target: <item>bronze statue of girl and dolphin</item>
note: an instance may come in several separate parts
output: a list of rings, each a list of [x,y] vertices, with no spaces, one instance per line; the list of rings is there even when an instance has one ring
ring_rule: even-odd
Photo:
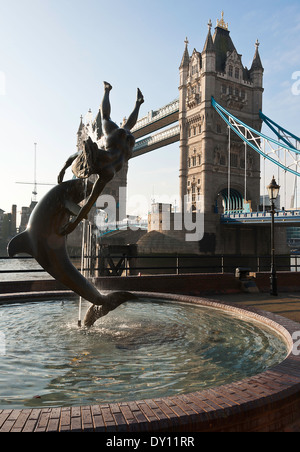
[[[58,184],[47,193],[36,205],[30,217],[26,230],[13,238],[8,245],[8,254],[11,258],[20,253],[26,253],[34,257],[39,264],[52,276],[84,299],[92,303],[84,319],[84,325],[88,327],[93,325],[96,320],[125,302],[136,298],[133,294],[126,292],[113,292],[106,295],[100,293],[74,266],[71,262],[67,251],[67,237],[87,215],[106,185],[131,157],[135,141],[130,131],[136,123],[140,107],[144,100],[142,93],[138,88],[136,104],[133,111],[126,122],[120,128],[110,119],[110,106],[109,93],[112,88],[109,83],[104,82],[104,94],[100,110],[104,135],[103,140],[103,149],[99,149],[98,145],[89,138],[84,144],[84,149],[69,157],[58,176]],[[71,164],[73,173],[77,178],[63,182],[65,171]],[[96,175],[97,179],[93,184],[87,179],[92,175]],[[83,207],[78,205],[85,200]]]

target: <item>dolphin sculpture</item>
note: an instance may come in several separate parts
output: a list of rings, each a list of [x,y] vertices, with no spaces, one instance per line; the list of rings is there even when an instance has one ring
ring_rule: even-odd
[[[71,216],[78,215],[80,208],[78,204],[85,199],[91,192],[93,184],[82,179],[72,179],[55,186],[43,197],[35,207],[30,217],[27,228],[24,232],[17,235],[9,242],[7,251],[10,258],[18,254],[25,253],[30,255],[52,276],[84,299],[92,303],[84,323],[87,326],[91,326],[95,321],[128,300],[137,299],[134,295],[127,292],[113,292],[106,295],[102,294],[74,267],[69,258],[67,250],[67,237],[63,231],[63,227],[69,222]]]

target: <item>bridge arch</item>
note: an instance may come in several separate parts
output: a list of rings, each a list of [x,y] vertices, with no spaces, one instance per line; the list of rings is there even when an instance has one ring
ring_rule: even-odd
[[[224,188],[219,191],[216,199],[215,208],[216,213],[224,214],[231,213],[239,213],[243,212],[244,206],[244,201],[243,196],[238,189],[232,188],[228,191],[228,188]]]

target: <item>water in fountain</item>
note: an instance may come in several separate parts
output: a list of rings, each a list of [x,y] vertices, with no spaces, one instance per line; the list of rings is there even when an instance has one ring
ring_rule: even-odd
[[[98,321],[92,329],[78,328],[77,321],[78,300],[45,301],[37,303],[16,304],[0,306],[0,330],[6,342],[5,351],[0,357],[0,408],[10,408],[81,405],[158,397],[191,392],[231,382],[260,372],[284,359],[287,352],[286,343],[271,330],[253,322],[216,309],[157,300],[144,299],[136,302],[127,302]],[[83,301],[83,310],[91,305]]]

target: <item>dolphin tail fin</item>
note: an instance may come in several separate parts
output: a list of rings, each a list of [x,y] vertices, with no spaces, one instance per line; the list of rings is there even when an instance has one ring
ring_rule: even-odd
[[[89,328],[89,327],[93,326],[96,321],[100,318],[106,315],[111,311],[115,309],[123,303],[130,300],[138,300],[138,297],[134,294],[127,292],[113,292],[109,294],[102,297],[103,305],[92,305],[88,310],[85,316],[84,321],[84,326]]]
[[[33,255],[28,233],[29,232],[25,231],[15,236],[9,243],[7,248],[7,252],[9,257],[13,257],[17,254],[24,253],[28,254],[32,256]]]

